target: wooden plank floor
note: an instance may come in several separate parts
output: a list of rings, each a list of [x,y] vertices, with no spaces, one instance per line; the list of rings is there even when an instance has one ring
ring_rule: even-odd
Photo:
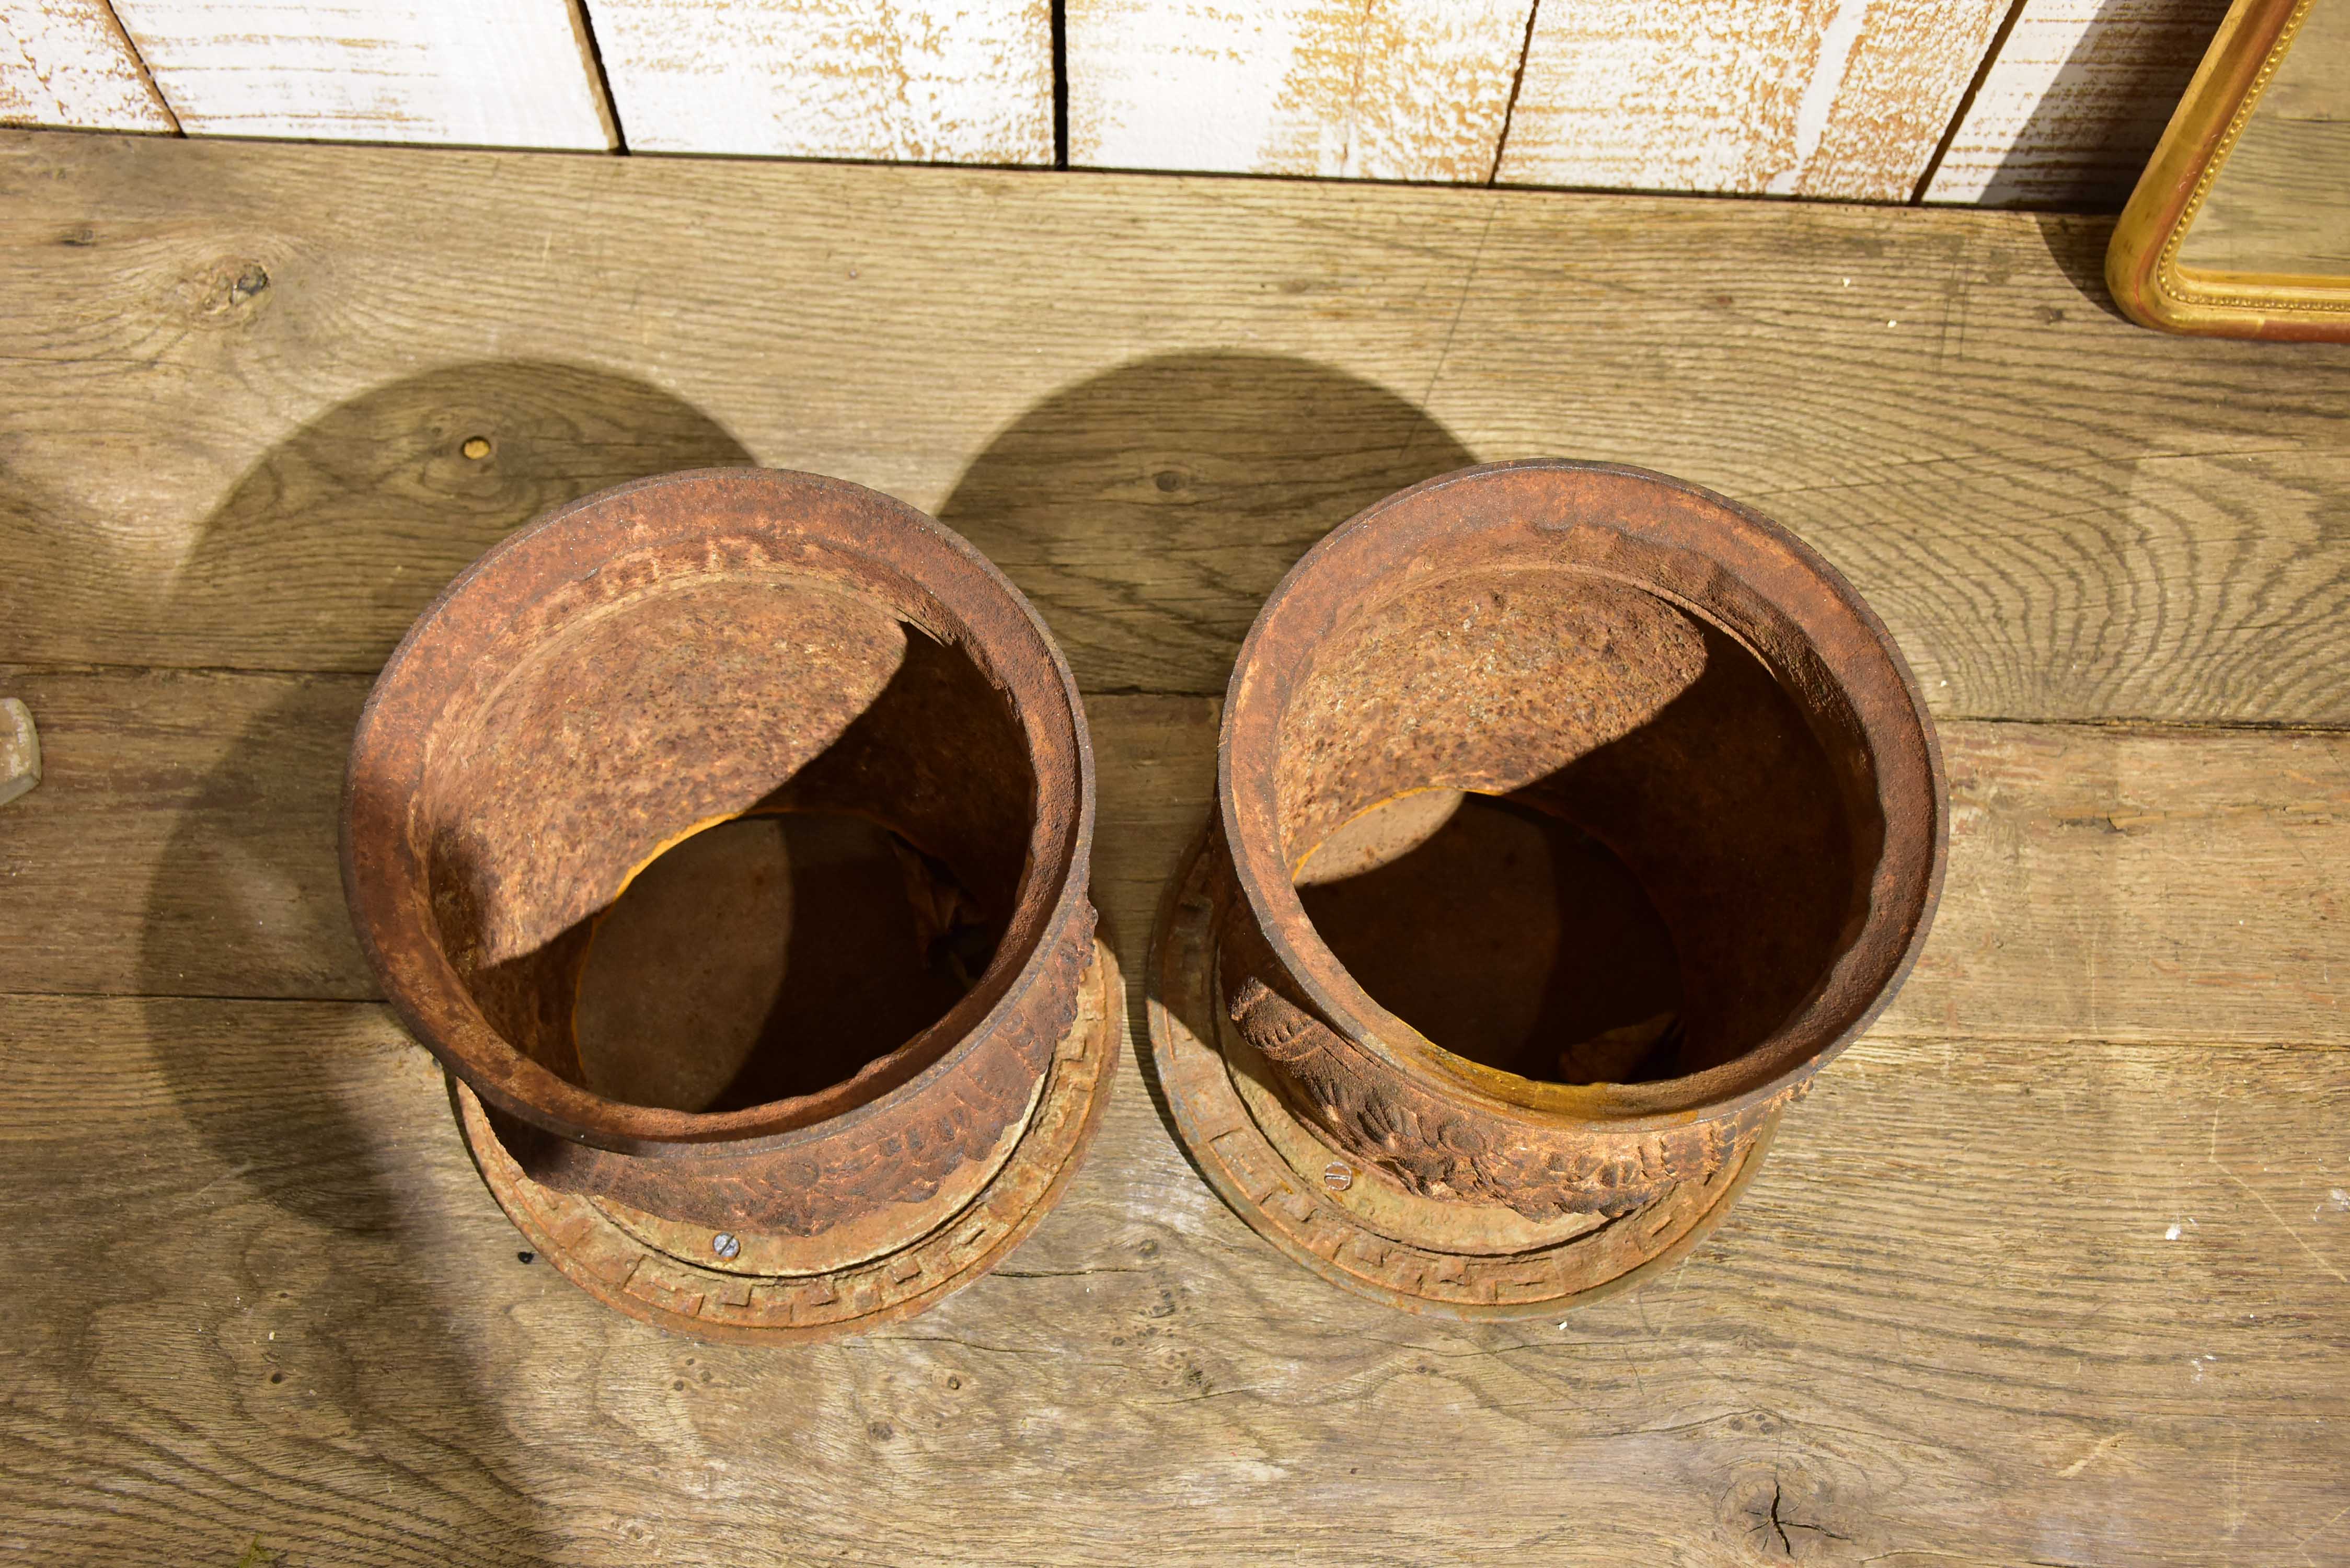
[[[2350,352],[2158,337],[2115,318],[2095,289],[2102,223],[2014,214],[1184,180],[257,146],[24,133],[0,145],[0,690],[43,722],[47,778],[0,817],[0,1549],[39,1562],[465,1563],[2310,1563],[2350,1562]],[[378,1002],[343,918],[332,848],[339,758],[370,674],[411,618],[464,561],[546,505],[631,475],[743,459],[840,473],[941,513],[1036,598],[1086,684],[1103,777],[1095,894],[1132,976],[1159,889],[1205,810],[1222,678],[1259,599],[1307,542],[1378,494],[1468,461],[1546,452],[1650,463],[1774,513],[1845,568],[1900,637],[1942,721],[1954,799],[1950,888],[1920,970],[1878,1029],[1826,1073],[1723,1230],[1663,1281],[1554,1323],[1471,1327],[1410,1318],[1337,1294],[1271,1253],[1191,1171],[1129,1058],[1093,1155],[1061,1207],[997,1274],[905,1325],[809,1352],[699,1346],[603,1311],[518,1248],[462,1153],[436,1069]]]

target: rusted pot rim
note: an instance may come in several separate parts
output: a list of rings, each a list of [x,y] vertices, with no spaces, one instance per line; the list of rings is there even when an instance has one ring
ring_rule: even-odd
[[[820,1124],[828,1136],[923,1090],[1015,1016],[1074,926],[1090,918],[1086,888],[1095,811],[1095,767],[1080,696],[1066,659],[1033,606],[995,566],[959,535],[895,498],[845,481],[795,471],[726,468],[684,471],[615,486],[558,508],[492,548],[451,583],[413,625],[380,674],[356,730],[341,801],[341,863],[345,889],[363,951],[406,1028],[488,1104],[557,1135],[630,1155],[753,1154],[790,1144],[794,1132]],[[1006,696],[1029,746],[1040,793],[1073,777],[1077,806],[1057,836],[1045,811],[1035,812],[1014,913],[994,961],[972,991],[936,1024],[841,1084],[807,1095],[723,1113],[690,1113],[618,1101],[565,1079],[515,1049],[490,1025],[439,945],[420,857],[406,852],[407,810],[421,781],[425,741],[466,660],[504,607],[596,572],[619,554],[700,536],[709,511],[748,503],[769,535],[856,559],[904,586],[910,599],[935,609],[939,625],[900,608],[900,617],[963,650]],[[428,670],[427,649],[441,659],[440,680]],[[453,659],[442,643],[463,637]]]
[[[1509,1119],[1546,1127],[1598,1121],[1630,1130],[1662,1129],[1734,1112],[1781,1094],[1804,1080],[1869,1027],[1914,966],[1939,898],[1949,824],[1941,754],[1921,690],[1883,623],[1826,560],[1778,524],[1724,496],[1660,473],[1625,465],[1540,459],[1477,466],[1431,479],[1384,499],[1331,532],[1299,560],[1268,598],[1243,645],[1228,689],[1219,746],[1218,808],[1237,884],[1275,957],[1328,1023],[1403,1072]],[[1638,1084],[1566,1085],[1536,1082],[1453,1056],[1375,1002],[1315,932],[1281,852],[1274,771],[1281,714],[1267,672],[1308,668],[1316,643],[1392,588],[1393,561],[1437,542],[1481,536],[1519,545],[1577,529],[1604,529],[1704,562],[1711,580],[1741,584],[1805,635],[1852,709],[1875,771],[1886,836],[1860,932],[1774,1033],[1738,1058],[1693,1075]],[[1557,569],[1587,572],[1655,595],[1732,637],[1786,683],[1788,670],[1717,614],[1657,582],[1561,560]]]

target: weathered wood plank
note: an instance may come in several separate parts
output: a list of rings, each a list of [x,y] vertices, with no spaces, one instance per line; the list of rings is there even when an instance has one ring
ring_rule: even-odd
[[[1075,166],[1483,183],[1494,171],[1533,0],[1283,0],[1236,10],[1199,0],[1073,0],[1066,7],[1069,158]]]
[[[2258,345],[2230,364],[2141,348],[2161,340],[2111,314],[2099,274],[2109,227],[2103,220],[1973,213],[1949,234],[1908,229],[1907,215],[1774,203],[1795,243],[1762,275],[1752,251],[1718,273],[1678,263],[1646,275],[1593,255],[1618,237],[1593,226],[1573,234],[1540,207],[1498,207],[1423,405],[1487,456],[1563,450],[1641,463],[1708,484],[1777,517],[1838,565],[1889,624],[1939,712],[2001,718],[2350,722],[2350,676],[2332,651],[2350,600],[2350,538],[2338,524],[2350,464],[2339,431],[2350,410],[2350,362],[2337,352],[2264,358]],[[1870,254],[1856,230],[1873,218],[1893,244]],[[2259,710],[2230,694],[2262,689]]]
[[[630,151],[774,155],[949,163],[1052,165],[1055,158],[1050,0],[994,4],[944,0],[910,5],[874,0],[761,0],[716,7],[695,0],[586,0],[616,111]]]
[[[1542,6],[1536,15],[1499,171],[1503,182],[1598,188],[1761,193],[1887,201],[1906,201],[1920,179],[2006,9],[2002,0],[1809,0],[1659,6],[1629,0]]]
[[[2228,7],[2228,0],[2020,0],[2021,8],[1995,57],[1989,63],[1923,194],[1927,201],[2113,212],[2126,201]]]
[[[1900,1037],[2350,1044],[2350,736],[1956,722],[1943,726],[1954,812],[1949,883],[1932,940],[1879,1033]],[[0,670],[0,693],[26,699],[42,727],[48,777],[0,821],[0,991],[368,999],[378,993],[350,937],[335,857],[337,797],[347,742],[369,682],[359,677]],[[1088,701],[1101,775],[1095,898],[1128,972],[1142,974],[1156,904],[1211,807],[1217,706],[1211,700],[1097,695]]]
[[[2350,599],[2350,539],[2334,519],[2349,480],[2350,362],[2333,349],[2170,339],[2130,327],[2081,292],[2102,262],[2104,224],[2008,214],[1379,187],[442,153],[22,134],[0,140],[0,296],[44,304],[0,319],[1,658],[27,662],[374,670],[432,585],[539,507],[631,473],[743,457],[852,477],[946,515],[1037,598],[1089,689],[1217,693],[1254,607],[1313,537],[1381,494],[1468,461],[1551,452],[1639,462],[1710,484],[1774,514],[1826,552],[1885,616],[1945,715],[2350,724],[2350,686],[2334,655]]]
[[[481,0],[459,7],[427,0],[283,0],[259,7],[242,0],[113,0],[114,10],[183,130],[190,134],[559,149],[609,149],[614,140],[573,0]]]
[[[347,676],[259,676],[199,672],[41,672],[0,669],[0,693],[24,699],[44,739],[45,782],[0,815],[0,991],[373,999],[380,994],[359,951],[340,888],[337,841],[340,774],[369,680]]]
[[[0,0],[0,124],[168,133],[177,129],[105,0]]]
[[[0,1220],[14,1247],[0,1304],[0,1540],[39,1560],[435,1563],[1628,1561],[2315,1563],[2342,1555],[2350,1304],[2350,1078],[2337,990],[2350,735],[1974,722],[1964,714],[2305,720],[2350,708],[2335,654],[2345,589],[2339,356],[2156,339],[2085,307],[2062,268],[2095,268],[2100,226],[1989,214],[1884,213],[1403,191],[211,147],[59,137],[0,140],[0,659],[43,719],[48,780],[0,814],[0,986],[183,992],[234,973],[241,997],[0,995]],[[1130,956],[1208,794],[1217,688],[1256,600],[1307,539],[1419,470],[1547,447],[1657,462],[1761,503],[1827,548],[1893,619],[1943,710],[1954,796],[1952,873],[1936,940],[1894,1015],[1826,1072],[1724,1230],[1666,1280],[1554,1324],[1458,1326],[1408,1318],[1326,1290],[1259,1244],[1184,1163],[1130,1057],[1095,1151],[1063,1205],[996,1277],[884,1334],[800,1354],[707,1348],[630,1324],[531,1263],[466,1165],[436,1071],[379,1005],[255,998],[365,987],[339,923],[331,793],[368,670],[448,575],[546,504],[631,474],[754,455],[864,478],[947,514],[1036,596],[1087,678],[1103,783],[1096,884],[1109,939]]]
[[[609,1314],[517,1249],[456,1140],[438,1073],[380,1008],[333,1004],[0,998],[0,1212],[15,1248],[0,1336],[0,1459],[10,1475],[9,1540],[42,1561],[234,1561],[255,1538],[283,1560],[435,1563],[1175,1562],[1419,1564],[1464,1553],[1500,1563],[1949,1561],[2241,1564],[2337,1559],[2350,1343],[2350,1083],[2340,1052],[1887,1041],[1857,1047],[1790,1117],[1766,1168],[1721,1231],[1665,1281],[1553,1323],[1467,1327],[1412,1318],[1331,1292],[1274,1254],[1215,1202],[1170,1142],[1129,1060],[1093,1155],[1062,1205],[1002,1272],[920,1318],[868,1338],[798,1353],[697,1345]]]
[[[1966,724],[1943,728],[1952,813],[1950,862],[1937,928],[1917,971],[1881,1027],[1889,1033],[2027,1038],[2350,1043],[2350,736]]]

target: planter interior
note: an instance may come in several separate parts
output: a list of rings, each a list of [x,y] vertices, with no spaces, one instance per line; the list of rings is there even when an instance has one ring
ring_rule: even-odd
[[[454,584],[387,668],[354,748],[347,846],[355,913],[412,1028],[495,1106],[554,1132],[622,1151],[753,1137],[835,1116],[907,1080],[976,1032],[1082,904],[1082,733],[1067,675],[1032,612],[968,546],[904,506],[838,482],[745,470],[673,477],[595,497],[510,541]]]
[[[1715,625],[1635,587],[1565,569],[1500,567],[1427,584],[1367,609],[1326,648],[1284,719],[1279,781],[1284,849],[1315,930],[1373,997],[1450,1052],[1531,1078],[1572,1083],[1672,1078],[1734,1059],[1764,1039],[1819,981],[1866,891],[1853,849],[1882,836],[1872,802],[1842,797],[1826,753],[1799,708],[1760,661]]]
[[[1377,508],[1308,555],[1266,609],[1236,675],[1226,733],[1226,818],[1243,886],[1289,968],[1331,1011],[1384,1039],[1424,1038],[1437,1064],[1478,1089],[1534,1106],[1594,1106],[1551,1092],[1561,1085],[1645,1085],[1616,1109],[1690,1108],[1810,1063],[1891,989],[1934,892],[1941,814],[1935,763],[1906,670],[1850,589],[1780,530],[1688,487],[1630,472],[1528,463],[1433,482]]]
[[[522,650],[505,680],[477,706],[445,715],[419,800],[429,887],[440,940],[484,1016],[504,1039],[564,1079],[617,1101],[693,1112],[739,1109],[834,1087],[942,1018],[992,958],[1017,895],[1035,785],[1011,710],[966,654],[905,623],[903,606],[819,583],[715,581],[656,589]],[[733,775],[729,798],[774,781],[748,804],[712,801],[712,773]],[[757,671],[754,694],[714,671]]]

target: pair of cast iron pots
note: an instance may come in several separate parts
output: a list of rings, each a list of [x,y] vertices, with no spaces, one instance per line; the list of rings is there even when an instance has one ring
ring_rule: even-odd
[[[489,1186],[532,1245],[605,1303],[704,1338],[818,1339],[910,1314],[987,1271],[1035,1226],[1072,1175],[1099,1116],[1120,1036],[1124,991],[1087,898],[1095,774],[1077,688],[1042,619],[984,557],[931,519],[869,489],[807,474],[727,468],[626,484],[557,511],[490,551],[422,616],[383,671],[358,729],[344,795],[345,886],[365,950],[407,1027],[447,1065],[463,1132]],[[1947,829],[1938,747],[1917,685],[1882,625],[1825,562],[1769,521],[1697,487],[1625,467],[1535,461],[1466,470],[1399,493],[1332,531],[1266,601],[1240,654],[1224,706],[1214,819],[1166,897],[1148,972],[1149,1056],[1182,1142],[1215,1189],[1264,1238],[1337,1284],[1400,1306],[1464,1317],[1549,1314],[1627,1284],[1697,1243],[1755,1169],[1784,1106],[1887,1002],[1922,944],[1939,889]]]

